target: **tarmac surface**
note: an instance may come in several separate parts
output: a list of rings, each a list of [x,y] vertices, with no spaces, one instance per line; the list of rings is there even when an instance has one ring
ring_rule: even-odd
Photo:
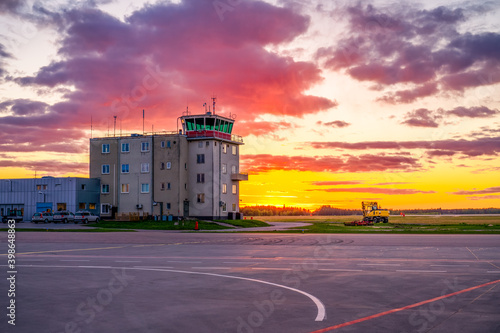
[[[8,290],[12,287],[4,277],[0,281],[0,307],[4,313],[0,325],[0,332],[307,332],[500,332],[500,235],[430,235],[330,234],[326,235],[294,234],[175,233],[164,231],[94,233],[16,232],[15,302],[16,306],[15,328],[7,323]],[[9,278],[7,263],[7,233],[0,234],[0,267]]]

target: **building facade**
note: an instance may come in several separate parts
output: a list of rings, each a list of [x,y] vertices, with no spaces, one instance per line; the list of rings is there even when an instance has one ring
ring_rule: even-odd
[[[97,214],[99,213],[100,201],[100,190],[99,179],[71,177],[62,178],[48,177],[24,179],[0,179],[0,214],[3,216],[8,215],[13,211],[21,212],[24,220],[31,220],[32,215],[36,212],[68,210],[74,212],[81,210],[87,210]]]
[[[118,136],[90,139],[90,177],[101,179],[100,216],[114,218],[133,213],[143,215],[189,217],[212,219],[234,217],[239,213],[239,182],[248,179],[248,175],[239,172],[239,149],[243,142],[241,138],[232,134],[233,119],[207,113],[202,115],[191,115],[180,117],[182,130],[170,133],[134,134],[127,136]]]

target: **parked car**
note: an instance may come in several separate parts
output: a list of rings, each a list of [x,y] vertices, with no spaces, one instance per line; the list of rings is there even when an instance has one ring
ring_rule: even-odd
[[[49,222],[53,222],[53,214],[49,212],[42,212],[40,213],[34,213],[32,217],[32,222],[36,223],[41,222],[47,223]]]
[[[2,216],[2,221],[3,223],[7,223],[10,220],[15,220],[16,223],[24,221],[23,220],[23,212],[20,210],[12,210],[7,214]]]
[[[86,224],[90,222],[93,222],[98,223],[99,221],[99,216],[95,215],[92,213],[88,211],[79,211],[75,213],[74,219],[74,223],[76,224],[79,222]]]
[[[53,214],[53,220],[55,223],[60,222],[67,223],[71,221],[74,221],[75,217],[75,216],[72,212],[66,211],[59,211]]]

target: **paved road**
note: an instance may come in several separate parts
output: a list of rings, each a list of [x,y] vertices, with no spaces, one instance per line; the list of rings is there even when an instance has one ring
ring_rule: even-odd
[[[8,326],[6,316],[1,315],[0,332],[312,332],[320,330],[334,332],[500,332],[500,235],[377,235],[353,234],[331,235],[216,234],[153,232],[145,231],[136,233],[17,233],[16,330]],[[3,278],[0,282],[0,308],[6,309],[8,284]],[[6,253],[7,233],[0,234],[2,253]],[[6,271],[6,255],[1,255],[0,266]]]

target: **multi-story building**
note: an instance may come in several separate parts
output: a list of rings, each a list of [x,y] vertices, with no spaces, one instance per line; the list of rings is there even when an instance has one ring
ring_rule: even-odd
[[[80,210],[88,210],[94,213],[98,213],[100,204],[99,187],[99,179],[95,179],[72,177],[41,177],[43,178],[20,179],[0,179],[0,215],[4,216],[15,212],[25,220],[31,220],[32,215],[36,212],[68,210],[72,212]]]
[[[101,217],[116,217],[124,214],[135,213],[159,216],[194,217],[211,219],[232,217],[239,213],[239,181],[248,180],[248,175],[239,172],[239,149],[243,142],[241,138],[232,134],[234,120],[207,112],[202,115],[189,115],[180,117],[183,130],[168,133],[134,134],[126,136],[116,136],[90,139],[90,177],[101,179]]]

